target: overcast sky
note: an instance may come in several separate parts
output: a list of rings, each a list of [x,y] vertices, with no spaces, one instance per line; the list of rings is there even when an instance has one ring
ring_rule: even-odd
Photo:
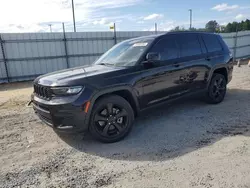
[[[229,22],[245,20],[246,18],[250,19],[250,0],[229,0],[225,1],[217,0],[74,0],[77,31],[108,31],[111,24],[115,21],[118,30],[126,31],[136,30],[140,31],[145,30],[153,30],[156,21],[160,30],[169,30],[178,25],[189,28],[189,14],[188,9],[193,9],[193,23],[195,27],[203,27],[210,20],[216,20],[221,24],[225,25]],[[65,21],[66,31],[73,31],[71,3],[71,0],[0,0],[1,9],[0,12],[0,32],[49,32],[49,24],[52,24],[52,28],[53,32],[63,31],[61,23]]]

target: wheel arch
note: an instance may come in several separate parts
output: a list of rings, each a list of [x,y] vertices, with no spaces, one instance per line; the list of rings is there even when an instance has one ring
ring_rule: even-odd
[[[213,74],[216,73],[222,74],[225,78],[228,83],[228,73],[226,68],[224,67],[220,67],[222,68],[215,69],[213,73]]]
[[[224,65],[219,65],[217,66],[216,66],[210,71],[209,80],[207,87],[208,87],[211,81],[212,77],[214,74],[214,73],[218,73],[224,75],[227,82],[228,82],[228,71],[226,66]]]
[[[137,97],[135,93],[131,87],[127,86],[120,86],[122,87],[110,88],[106,89],[98,92],[93,96],[90,102],[91,103],[89,109],[87,116],[85,124],[86,122],[89,126],[89,124],[91,113],[96,102],[102,98],[106,96],[113,95],[117,95],[124,98],[124,99],[128,101],[128,102],[131,106],[134,112],[135,116],[137,116],[140,110],[139,103],[137,99]]]

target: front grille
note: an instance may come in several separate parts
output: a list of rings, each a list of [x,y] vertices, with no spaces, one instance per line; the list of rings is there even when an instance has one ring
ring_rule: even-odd
[[[52,92],[50,88],[45,86],[37,85],[35,83],[34,88],[34,93],[40,97],[42,98],[49,99],[51,98],[52,94]]]

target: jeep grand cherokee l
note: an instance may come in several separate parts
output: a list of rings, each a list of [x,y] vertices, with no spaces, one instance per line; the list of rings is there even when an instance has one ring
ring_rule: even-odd
[[[198,93],[202,94],[207,102],[215,104],[222,102],[226,93],[227,84],[231,81],[233,68],[231,53],[226,45],[220,36],[216,34],[197,32],[171,32],[166,34],[140,37],[124,41],[116,45],[100,57],[96,62],[91,65],[69,69],[47,74],[39,77],[34,82],[34,92],[32,96],[33,107],[36,113],[42,120],[56,131],[71,132],[77,132],[88,131],[97,139],[103,142],[114,142],[123,139],[130,131],[132,127],[134,119],[141,111],[160,103],[178,99],[187,95]]]

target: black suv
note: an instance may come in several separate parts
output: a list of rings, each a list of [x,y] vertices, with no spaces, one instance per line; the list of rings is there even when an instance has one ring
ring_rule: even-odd
[[[34,82],[34,92],[32,96],[33,107],[38,116],[47,124],[57,131],[70,132],[80,132],[88,130],[97,139],[103,142],[113,142],[118,141],[125,137],[130,131],[135,117],[143,110],[160,103],[180,98],[189,94],[199,93],[203,95],[205,100],[210,103],[216,104],[223,101],[226,91],[227,84],[231,81],[232,77],[233,65],[232,56],[228,48],[220,36],[215,34],[196,32],[171,32],[165,34],[141,37],[124,41],[114,46],[91,65],[64,70],[44,75],[37,78]]]

